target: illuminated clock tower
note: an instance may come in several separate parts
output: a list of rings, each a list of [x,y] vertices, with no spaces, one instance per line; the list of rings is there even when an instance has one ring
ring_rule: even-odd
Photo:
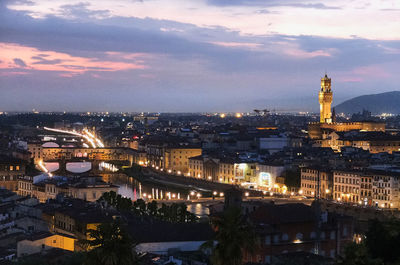
[[[331,82],[331,78],[329,78],[325,73],[325,75],[321,80],[321,89],[319,93],[320,113],[320,123],[332,123],[332,116],[331,107],[332,99]]]

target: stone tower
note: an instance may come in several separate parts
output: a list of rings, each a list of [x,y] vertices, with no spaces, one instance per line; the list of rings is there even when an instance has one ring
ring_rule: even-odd
[[[332,114],[331,110],[332,98],[331,84],[331,80],[325,73],[325,75],[321,80],[321,89],[319,93],[320,113],[320,123],[332,123]]]

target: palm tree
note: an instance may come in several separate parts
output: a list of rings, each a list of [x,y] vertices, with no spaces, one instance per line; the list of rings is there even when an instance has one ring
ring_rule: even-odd
[[[118,221],[114,221],[111,223],[104,223],[99,225],[96,230],[88,230],[90,240],[83,240],[80,242],[86,250],[88,250],[84,265],[117,265],[121,264],[128,265],[134,265],[138,264],[137,258],[134,249],[135,246],[131,238],[123,226],[122,227]]]
[[[224,265],[228,264],[233,265],[241,265],[243,258],[243,252],[246,251],[252,252],[256,244],[256,239],[254,231],[252,227],[241,213],[241,209],[232,207],[226,210],[221,218],[213,220],[213,224],[216,230],[216,234],[215,238],[216,244],[212,240],[202,247],[212,247],[211,261],[213,265]]]

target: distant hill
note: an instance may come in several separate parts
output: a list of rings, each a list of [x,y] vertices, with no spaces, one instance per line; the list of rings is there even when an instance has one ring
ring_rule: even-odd
[[[346,101],[336,106],[335,109],[336,113],[342,113],[351,114],[360,112],[364,109],[369,110],[372,114],[391,113],[396,114],[400,114],[400,91],[391,91],[393,92],[388,92],[377,94],[359,96]]]

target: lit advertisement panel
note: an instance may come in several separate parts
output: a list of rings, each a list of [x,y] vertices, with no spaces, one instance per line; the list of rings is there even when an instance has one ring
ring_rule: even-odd
[[[259,176],[259,180],[260,186],[265,186],[269,187],[272,186],[272,178],[270,173],[266,172],[260,172]]]

